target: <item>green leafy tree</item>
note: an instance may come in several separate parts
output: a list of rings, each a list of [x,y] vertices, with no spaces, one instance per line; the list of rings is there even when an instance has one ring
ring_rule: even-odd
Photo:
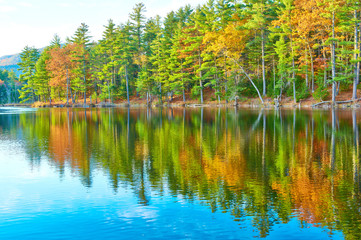
[[[42,53],[35,66],[36,70],[34,76],[34,84],[37,91],[36,93],[43,102],[45,102],[48,100],[51,105],[51,89],[49,85],[50,77],[50,72],[47,70],[46,65],[47,61],[49,60],[50,56],[48,52],[49,48],[46,48]]]
[[[137,50],[133,43],[134,43],[134,35],[132,34],[132,30],[133,30],[130,22],[127,22],[127,23],[120,26],[117,36],[117,43],[119,47],[119,57],[120,55],[119,63],[121,66],[122,75],[125,77],[125,82],[127,101],[129,105],[130,102],[130,73],[131,75],[130,69],[133,65],[133,57]]]
[[[39,52],[36,48],[32,47],[26,46],[22,51],[20,55],[21,62],[18,64],[22,73],[19,80],[23,83],[22,88],[19,90],[20,96],[19,98],[22,99],[22,102],[26,102],[32,100],[34,103],[37,99],[36,96],[36,90],[37,92],[35,78],[34,78],[36,67],[36,62],[38,61],[39,57]]]
[[[81,23],[81,24],[77,29],[74,35],[70,41],[82,47],[81,48],[80,51],[76,53],[80,63],[81,69],[79,69],[79,72],[81,72],[83,80],[83,86],[77,86],[83,91],[84,105],[86,104],[87,92],[87,74],[89,58],[89,51],[91,44],[90,40],[92,36],[89,36],[89,28],[85,23]]]
[[[98,74],[98,76],[101,81],[99,86],[102,93],[102,99],[107,94],[109,101],[113,102],[114,90],[119,69],[119,47],[116,40],[117,38],[117,30],[115,25],[112,20],[109,20],[108,24],[105,28],[103,34],[103,38],[99,42],[96,52],[100,55],[100,61],[101,65]]]
[[[9,103],[7,104],[16,103],[18,100],[18,91],[17,93],[18,80],[15,73],[13,71],[1,70],[0,71],[0,102],[3,103]]]

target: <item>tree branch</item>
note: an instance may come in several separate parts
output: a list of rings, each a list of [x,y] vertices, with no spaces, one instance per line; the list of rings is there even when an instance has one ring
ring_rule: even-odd
[[[264,103],[263,99],[257,87],[249,76],[244,69],[235,59],[231,58],[230,58],[242,71],[251,83],[256,90],[260,99],[262,103],[263,105]]]

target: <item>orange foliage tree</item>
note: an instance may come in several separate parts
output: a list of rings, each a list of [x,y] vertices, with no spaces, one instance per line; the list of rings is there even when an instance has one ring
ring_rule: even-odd
[[[59,98],[61,98],[61,93],[66,91],[66,95],[67,103],[68,105],[69,99],[69,95],[70,93],[73,103],[76,99],[76,95],[77,91],[76,86],[79,81],[79,73],[75,70],[78,69],[79,61],[78,61],[75,53],[79,51],[81,47],[76,44],[72,43],[67,45],[64,47],[55,47],[49,51],[50,58],[47,62],[47,69],[51,74],[51,78],[49,84],[52,88],[54,93],[58,94]]]

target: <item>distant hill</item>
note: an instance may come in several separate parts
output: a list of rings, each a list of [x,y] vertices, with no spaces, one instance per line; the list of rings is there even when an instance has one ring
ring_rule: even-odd
[[[18,64],[20,61],[20,54],[16,54],[12,55],[8,55],[1,57],[0,58],[0,69],[11,71],[12,69],[18,76],[22,73],[19,71],[19,67]]]
[[[20,53],[17,54],[9,55],[8,55],[0,57],[0,69],[9,71],[13,70],[16,74],[18,77],[21,73],[21,71],[19,69],[18,63],[21,61],[20,57]],[[44,51],[45,47],[38,49],[41,54]]]

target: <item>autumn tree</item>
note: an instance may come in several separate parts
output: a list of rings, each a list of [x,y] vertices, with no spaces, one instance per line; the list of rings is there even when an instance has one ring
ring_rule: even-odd
[[[46,63],[47,67],[45,68],[51,73],[50,78],[49,85],[52,89],[54,97],[58,97],[60,101],[62,96],[65,91],[66,104],[70,103],[69,102],[69,96],[74,104],[76,102],[78,90],[77,86],[80,79],[78,75],[77,69],[81,63],[78,58],[78,56],[73,53],[81,51],[82,46],[72,43],[67,45],[64,47],[55,47],[50,50],[49,53],[50,56]]]

